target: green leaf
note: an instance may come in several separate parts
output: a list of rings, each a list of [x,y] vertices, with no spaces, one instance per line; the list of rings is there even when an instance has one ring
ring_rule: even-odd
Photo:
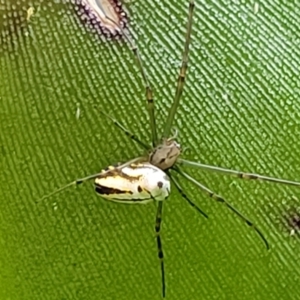
[[[109,165],[143,155],[143,150],[96,110],[95,105],[115,118],[149,145],[151,141],[145,94],[141,76],[129,46],[124,40],[109,40],[92,31],[81,22],[72,4],[56,1],[0,1],[0,254],[0,299],[161,299],[161,277],[154,232],[155,206],[116,205],[103,200],[94,194],[92,182],[69,189],[40,203],[36,203],[42,196],[71,181],[97,172]],[[299,3],[295,1],[217,1],[196,1],[188,70],[185,88],[174,126],[179,130],[179,143],[190,148],[183,154],[185,158],[208,164],[300,181],[299,100]],[[297,299],[299,283],[299,231],[297,218],[300,189],[263,182],[244,181],[221,175],[185,168],[187,172],[225,198],[253,221],[262,230],[272,249],[267,252],[257,235],[222,205],[213,201],[183,179],[179,180],[186,194],[210,216],[207,220],[184,202],[174,187],[163,208],[162,240],[165,257],[166,299]],[[168,110],[174,98],[176,82],[182,53],[189,1],[150,1],[126,1],[125,6],[130,20],[128,27],[138,46],[154,93],[158,131],[161,136]],[[34,7],[34,14],[27,20],[27,9]]]

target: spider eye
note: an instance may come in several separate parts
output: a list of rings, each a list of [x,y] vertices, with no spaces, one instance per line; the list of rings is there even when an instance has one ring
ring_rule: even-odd
[[[163,182],[161,181],[160,180],[157,184],[158,187],[161,188],[163,187]]]

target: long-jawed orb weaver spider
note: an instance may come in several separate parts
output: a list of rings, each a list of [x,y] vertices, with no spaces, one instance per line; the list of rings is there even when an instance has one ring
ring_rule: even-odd
[[[190,200],[184,192],[178,180],[172,174],[173,171],[194,184],[211,198],[217,202],[224,204],[227,208],[241,219],[247,226],[255,231],[269,250],[269,246],[267,240],[257,226],[249,219],[241,213],[225,199],[208,188],[186,173],[183,167],[188,166],[229,175],[242,179],[266,181],[288,185],[300,186],[300,182],[291,181],[257,174],[247,173],[209,165],[187,160],[180,157],[182,150],[180,144],[176,141],[177,133],[170,137],[173,122],[183,91],[188,65],[188,55],[191,36],[193,15],[195,5],[193,0],[190,0],[186,33],[184,47],[175,95],[166,120],[163,133],[162,138],[158,139],[156,124],[154,102],[151,87],[147,76],[137,47],[127,34],[124,29],[120,28],[120,30],[128,42],[135,57],[145,85],[147,106],[150,122],[152,147],[140,140],[116,120],[101,110],[102,114],[108,118],[127,135],[147,151],[147,155],[141,156],[117,166],[111,166],[99,173],[88,176],[84,178],[78,179],[66,185],[43,197],[42,199],[47,198],[73,185],[77,185],[91,179],[95,179],[95,189],[98,194],[108,200],[125,203],[145,203],[153,200],[157,200],[157,207],[155,227],[158,256],[160,261],[162,290],[162,296],[165,297],[165,275],[162,245],[160,234],[162,219],[163,200],[167,198],[170,193],[170,179],[181,195],[189,204],[205,217],[207,216],[195,203]],[[106,16],[111,21],[115,21]]]

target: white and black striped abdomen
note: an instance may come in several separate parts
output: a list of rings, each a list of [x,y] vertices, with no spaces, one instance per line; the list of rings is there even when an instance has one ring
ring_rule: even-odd
[[[101,175],[95,179],[95,191],[101,196],[109,200],[126,203],[146,203],[153,200],[161,201],[166,199],[170,193],[170,179],[162,170],[149,163],[142,163],[138,164],[132,164],[129,166],[119,169],[110,166],[110,171],[102,176]]]

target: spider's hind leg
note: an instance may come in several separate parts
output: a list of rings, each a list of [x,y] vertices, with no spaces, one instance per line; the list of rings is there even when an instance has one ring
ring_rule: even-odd
[[[188,204],[198,211],[198,212],[206,218],[208,218],[208,215],[199,208],[194,202],[190,200],[183,190],[176,178],[169,173],[171,172],[167,172],[169,176],[173,182],[181,196],[188,202]]]
[[[162,213],[163,201],[158,201],[157,211],[156,218],[155,228],[156,236],[157,243],[158,257],[160,261],[161,267],[161,271],[162,289],[162,293],[163,299],[165,296],[165,280],[164,263],[163,259],[164,257],[162,247],[161,237],[160,234],[162,218]]]
[[[201,169],[219,173],[222,174],[228,175],[239,178],[239,179],[252,180],[265,181],[280,184],[295,186],[300,186],[300,182],[299,181],[295,181],[278,178],[263,175],[252,173],[248,173],[240,171],[210,165],[202,164],[197,162],[191,161],[185,159],[179,158],[177,163],[184,165],[194,167]]]
[[[232,205],[225,199],[212,191],[192,177],[183,171],[178,166],[174,169],[185,178],[197,186],[211,198],[215,200],[217,202],[222,203],[242,220],[243,220],[245,224],[254,230],[259,236],[264,243],[267,249],[268,250],[269,250],[269,246],[268,242],[258,227],[249,219],[240,212]]]

